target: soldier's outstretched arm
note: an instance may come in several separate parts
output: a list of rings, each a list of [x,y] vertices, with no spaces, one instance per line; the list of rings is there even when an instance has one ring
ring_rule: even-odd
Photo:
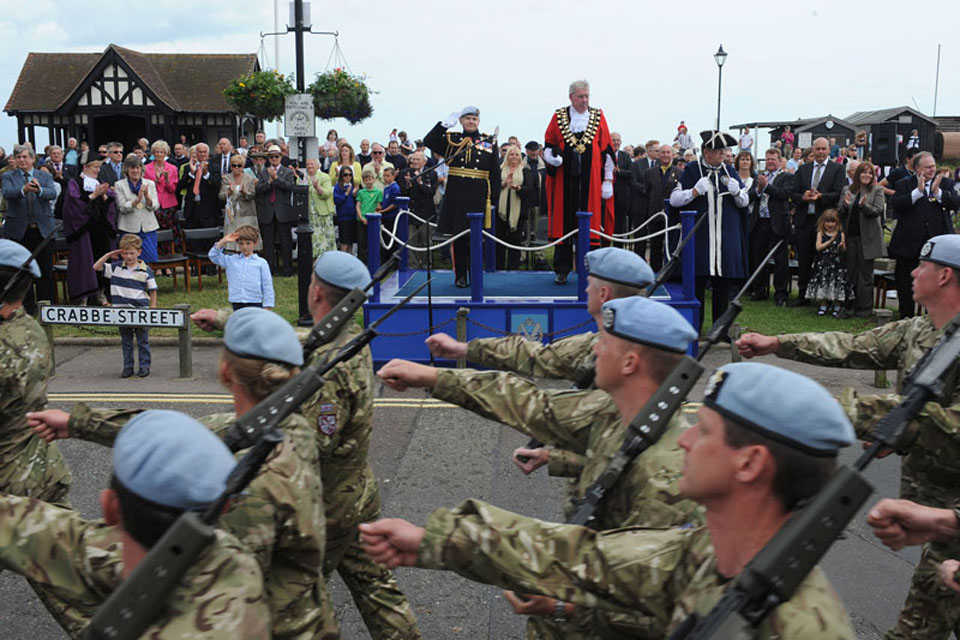
[[[599,420],[603,420],[609,412],[617,412],[609,395],[602,391],[557,391],[543,390],[531,381],[511,373],[462,369],[439,369],[432,391],[432,397],[456,404],[488,419],[497,421],[547,444],[580,453],[585,453],[591,427]]]
[[[873,529],[874,534],[887,546],[896,551],[906,546],[918,545],[928,542],[952,542],[960,536],[960,523],[955,510],[925,506],[903,499],[884,499],[877,503],[868,513],[867,522]]]
[[[48,441],[60,439],[75,438],[111,447],[120,430],[131,419],[143,411],[142,409],[124,409],[118,410],[90,408],[85,403],[77,403],[72,409],[70,414],[57,410],[46,410],[27,414],[28,423],[38,436]]]
[[[578,366],[592,354],[591,348],[596,338],[596,333],[584,333],[567,337],[545,345],[518,335],[512,335],[503,337],[475,339],[467,343],[466,357],[468,361],[490,368],[509,371],[531,376],[556,379],[576,380]]]
[[[779,347],[776,352],[778,357],[823,366],[864,369],[895,369],[899,367],[901,353],[906,347],[904,337],[913,319],[908,319],[886,324],[857,334],[844,332],[806,333],[778,335]]]
[[[938,454],[946,442],[952,441],[954,446],[960,443],[960,404],[955,403],[944,405],[931,401],[926,403],[915,419],[909,423],[898,449],[901,453],[919,449]],[[859,395],[853,388],[847,388],[840,394],[840,402],[853,425],[859,438],[870,441],[872,432],[880,420],[903,401],[905,397],[895,394],[875,394]]]
[[[580,526],[549,523],[512,513],[475,500],[468,500],[455,510],[438,509],[431,514],[424,529],[403,521],[386,520],[360,525],[363,541],[371,557],[390,566],[414,566],[452,571],[472,580],[523,593],[547,595],[580,606],[650,615],[666,624],[672,611],[673,600],[687,579],[681,565],[693,534],[690,530],[659,530],[625,529],[604,533]]]

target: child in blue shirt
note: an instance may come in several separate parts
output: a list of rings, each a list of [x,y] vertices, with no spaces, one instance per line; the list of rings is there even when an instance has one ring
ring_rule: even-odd
[[[349,165],[340,166],[337,183],[334,185],[333,196],[336,209],[335,219],[337,230],[337,241],[340,251],[350,253],[353,245],[357,240],[357,229],[356,196],[359,190],[359,185],[354,184],[353,167]]]
[[[266,260],[255,254],[254,250],[259,240],[259,231],[251,225],[243,225],[233,232],[223,237],[209,250],[208,257],[213,263],[225,269],[228,283],[228,299],[234,310],[246,307],[263,307],[271,310],[275,304],[275,295],[269,265]],[[222,248],[227,242],[236,242],[240,252],[227,254]]]
[[[383,192],[383,199],[377,210],[382,216],[381,224],[392,232],[394,231],[394,226],[399,209],[395,199],[401,195],[400,185],[395,182],[396,176],[396,170],[392,168],[388,167],[383,170],[384,187]],[[399,246],[394,244],[389,251],[381,245],[381,264],[387,260],[393,252],[397,250]]]
[[[124,234],[118,244],[119,248],[100,257],[93,265],[94,271],[104,271],[104,277],[110,281],[111,303],[113,307],[144,307],[157,308],[157,285],[153,270],[141,260],[142,240],[137,234]],[[130,327],[120,326],[123,362],[122,378],[132,377],[134,371],[133,342],[135,335],[138,346],[139,377],[145,377],[149,375],[151,363],[151,353],[149,341],[149,329],[145,327]],[[117,257],[121,258],[113,262],[107,261]]]

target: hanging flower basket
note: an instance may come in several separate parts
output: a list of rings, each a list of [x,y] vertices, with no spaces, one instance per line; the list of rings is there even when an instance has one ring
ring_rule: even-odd
[[[322,119],[331,119],[337,117],[343,117],[353,124],[359,123],[372,115],[373,109],[370,100],[370,91],[366,84],[364,76],[354,76],[340,67],[317,75],[315,80],[307,87],[307,91],[313,96],[316,116]]]
[[[232,80],[223,93],[229,103],[240,113],[248,113],[265,120],[274,120],[283,116],[286,96],[295,93],[295,88],[290,78],[274,70],[257,72]]]

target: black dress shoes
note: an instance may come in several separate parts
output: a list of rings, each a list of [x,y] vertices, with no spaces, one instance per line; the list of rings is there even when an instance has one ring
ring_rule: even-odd
[[[458,277],[455,282],[455,286],[459,288],[468,288],[468,282],[466,277]]]
[[[134,372],[132,368],[128,369],[124,369],[121,374],[121,378],[128,378],[132,376]]]
[[[555,279],[555,284],[560,285],[565,285],[568,280],[568,274],[564,273],[557,273]]]

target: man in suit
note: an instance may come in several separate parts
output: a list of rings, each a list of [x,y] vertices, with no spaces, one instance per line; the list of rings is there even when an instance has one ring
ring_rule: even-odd
[[[218,182],[222,181],[222,176],[230,175],[230,159],[234,156],[239,154],[234,149],[230,140],[226,138],[221,138],[217,144],[217,152],[213,157],[210,163],[210,172],[218,174]]]
[[[912,317],[916,311],[913,299],[911,272],[918,266],[920,253],[925,242],[934,236],[953,233],[952,225],[949,212],[960,207],[960,198],[954,189],[954,181],[947,177],[947,172],[938,172],[935,159],[929,152],[919,152],[914,158],[915,175],[900,179],[896,184],[896,192],[891,201],[897,220],[888,248],[889,256],[896,258],[895,275],[900,318]]]
[[[124,148],[122,143],[116,142],[111,142],[107,144],[107,157],[101,166],[98,175],[98,181],[107,183],[111,186],[123,176],[122,172],[123,154]]]
[[[210,160],[209,146],[204,143],[197,143],[193,148],[197,157],[185,168],[182,182],[186,190],[183,205],[185,221],[184,227],[190,229],[218,227],[223,223],[222,205],[219,199],[219,193],[221,182],[221,174],[212,170]],[[192,253],[207,253],[213,244],[213,240],[195,240],[187,243],[187,250]]]
[[[765,171],[759,175],[751,187],[751,199],[753,205],[749,222],[750,262],[751,274],[758,268],[773,244],[780,240],[784,241],[774,256],[774,298],[777,306],[785,306],[787,301],[789,280],[788,248],[786,240],[790,229],[790,198],[794,188],[794,176],[783,170],[780,149],[772,148],[765,152]],[[769,295],[769,269],[765,267],[757,279],[750,295],[753,300],[767,299]]]
[[[633,161],[629,154],[621,149],[622,137],[618,132],[613,132],[610,137],[615,154],[614,189],[614,225],[615,233],[624,233],[632,229],[632,221],[631,200],[633,176],[632,171]]]
[[[277,272],[275,241],[279,233],[284,278],[293,275],[292,258],[292,230],[296,220],[296,213],[291,204],[291,193],[296,181],[292,169],[281,165],[282,151],[278,145],[271,145],[267,151],[268,163],[265,170],[260,175],[256,190],[258,222],[262,237],[265,257],[273,274]]]
[[[670,144],[663,144],[658,149],[655,164],[644,173],[644,191],[646,200],[645,211],[645,219],[664,210],[664,198],[669,196],[675,188],[680,172],[673,162],[674,150]],[[649,264],[654,271],[659,271],[664,261],[664,236],[659,236],[650,240],[650,257]],[[672,209],[668,213],[669,225],[664,225],[664,219],[660,216],[641,231],[641,235],[648,235],[680,223],[679,212]],[[671,232],[669,247],[675,247],[679,242],[680,236],[678,232]]]
[[[841,192],[846,183],[844,167],[838,163],[829,161],[829,141],[822,137],[813,141],[812,161],[804,164],[796,171],[792,199],[796,206],[796,210],[793,222],[795,230],[795,246],[798,264],[798,283],[799,295],[793,306],[802,306],[809,303],[806,299],[806,287],[811,273],[815,252],[815,243],[817,223],[822,211],[837,207]]]
[[[17,169],[2,174],[2,192],[8,206],[4,219],[3,229],[5,238],[16,242],[33,252],[46,236],[53,233],[56,225],[51,206],[56,197],[56,189],[51,175],[35,168],[36,155],[32,148],[25,145],[15,145],[13,151]],[[36,258],[42,274],[36,282],[36,294],[31,287],[23,303],[28,313],[35,314],[37,309],[36,300],[53,300],[52,266],[53,262],[53,247],[49,242]]]
[[[56,184],[60,185],[60,191],[54,206],[54,216],[58,219],[62,219],[62,213],[63,203],[67,190],[67,182],[77,176],[76,166],[69,165],[65,163],[65,158],[63,149],[58,145],[50,146],[48,158],[44,166],[51,176]]]

